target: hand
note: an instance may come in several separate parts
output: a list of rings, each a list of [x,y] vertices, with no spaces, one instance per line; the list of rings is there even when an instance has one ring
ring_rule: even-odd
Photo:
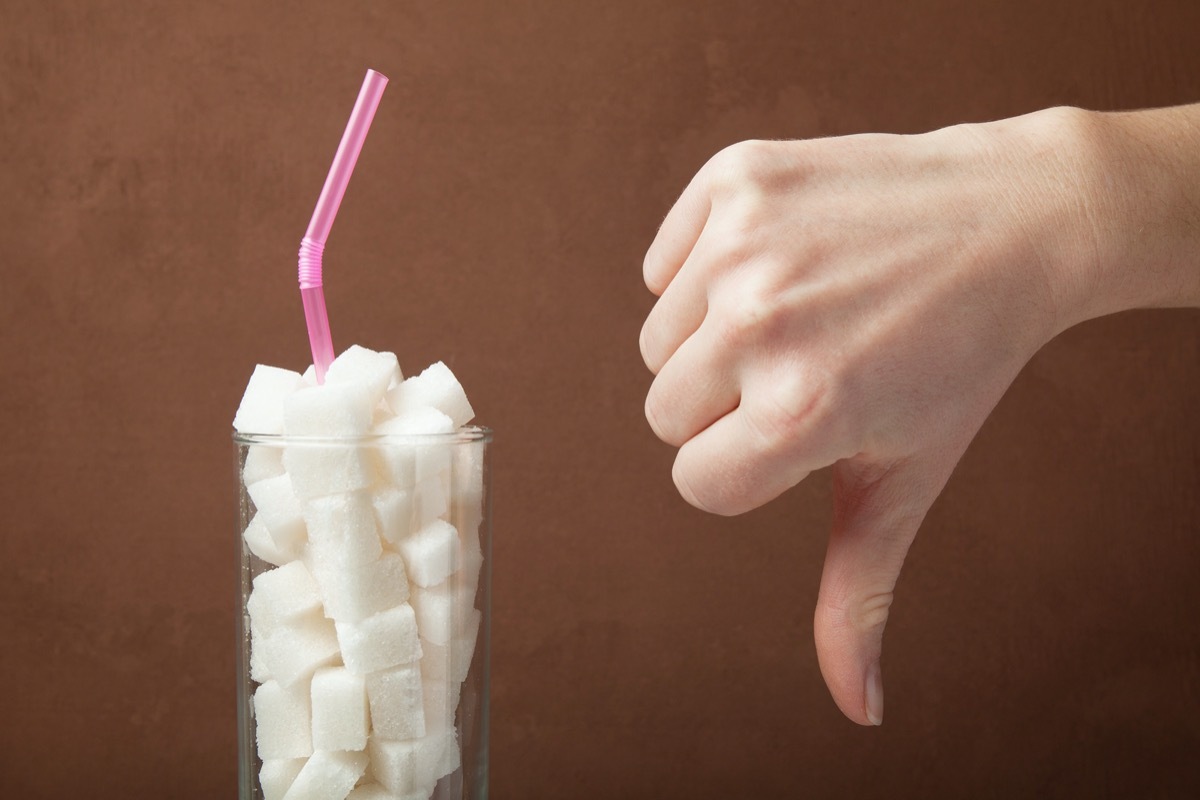
[[[1085,133],[1091,121],[1086,111],[1056,109],[996,123],[958,126],[918,136],[870,135],[811,141],[745,142],[721,152],[700,170],[668,215],[644,260],[645,283],[659,298],[640,335],[643,358],[656,377],[646,399],[646,416],[658,437],[679,449],[672,473],[676,486],[688,503],[718,514],[737,514],[767,503],[817,469],[832,465],[836,506],[814,624],[819,663],[836,703],[849,718],[864,725],[882,722],[881,643],[897,577],[919,525],[979,427],[1023,365],[1051,336],[1079,319],[1084,276],[1106,245],[1097,221],[1107,208]]]

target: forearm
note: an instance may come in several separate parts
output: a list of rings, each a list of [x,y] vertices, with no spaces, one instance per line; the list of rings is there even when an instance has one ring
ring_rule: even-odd
[[[1085,112],[1074,134],[1086,139],[1080,149],[1090,163],[1090,219],[1096,243],[1094,263],[1076,266],[1085,271],[1075,278],[1075,306],[1068,324],[1131,308],[1200,307],[1200,104],[1173,108],[1117,113]]]

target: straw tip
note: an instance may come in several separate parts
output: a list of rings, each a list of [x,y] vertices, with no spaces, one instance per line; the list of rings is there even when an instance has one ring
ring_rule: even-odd
[[[381,73],[373,69],[368,68],[367,73],[367,78],[373,80],[378,80],[387,83],[389,79]]]

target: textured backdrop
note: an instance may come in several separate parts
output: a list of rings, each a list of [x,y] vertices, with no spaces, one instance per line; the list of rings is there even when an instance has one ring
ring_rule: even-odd
[[[876,731],[849,724],[831,703],[816,666],[811,622],[830,511],[828,475],[821,472],[775,503],[738,519],[709,518],[683,504],[670,482],[671,450],[655,441],[641,414],[649,378],[637,350],[638,329],[653,300],[641,283],[641,257],[672,200],[711,153],[739,139],[921,130],[1064,103],[1116,109],[1200,100],[1200,3],[1094,0],[938,0],[764,3],[720,2],[89,3],[0,1],[0,583],[0,798],[219,798],[235,792],[234,640],[235,534],[229,421],[255,361],[301,369],[308,362],[294,254],[366,67],[392,77],[327,249],[327,292],[336,343],[395,350],[409,372],[442,358],[459,373],[495,441],[492,791],[496,798],[983,797],[1183,797],[1200,793],[1200,312],[1128,313],[1071,329],[1034,358],[988,421],[926,521],[900,582],[886,643],[887,723]]]

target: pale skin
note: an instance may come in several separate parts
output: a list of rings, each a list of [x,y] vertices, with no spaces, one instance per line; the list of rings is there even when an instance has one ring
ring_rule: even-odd
[[[917,136],[867,135],[805,141],[743,142],[718,153],[699,171],[665,219],[644,260],[644,279],[659,298],[641,330],[641,354],[655,378],[646,400],[646,416],[657,436],[678,449],[672,476],[683,499],[703,510],[730,516],[764,505],[818,469],[832,466],[835,508],[814,623],[818,661],[834,700],[848,719],[875,726],[883,719],[882,637],[903,560],[926,513],[975,434],[1021,368],[1051,337],[1084,320],[1130,308],[1200,306],[1200,105],[1172,108],[1110,115],[1061,107],[988,124],[960,125]]]

